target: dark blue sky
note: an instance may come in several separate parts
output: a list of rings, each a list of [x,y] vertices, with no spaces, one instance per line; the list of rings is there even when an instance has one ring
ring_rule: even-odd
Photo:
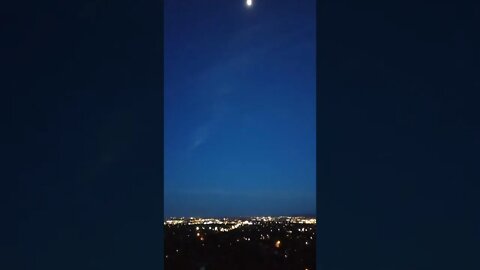
[[[313,52],[314,4],[305,0],[255,2],[254,9],[246,10],[242,1],[167,1],[164,21],[162,1],[37,1],[26,6],[23,1],[5,1],[1,8],[3,77],[0,81],[4,104],[2,188],[2,228],[6,235],[2,269],[162,269],[162,255],[163,149],[165,153],[166,211],[189,209],[200,215],[203,209],[213,209],[211,215],[232,209],[243,215],[255,205],[256,212],[282,212],[309,211],[313,206],[314,101],[313,82]],[[477,205],[480,154],[480,75],[480,38],[478,31],[480,8],[479,1],[381,1],[323,0],[317,6],[317,148],[317,209],[319,240],[316,245],[321,269],[479,269],[480,217]],[[162,105],[163,68],[163,21],[165,25],[165,109]],[[274,192],[280,194],[261,201],[252,190]],[[273,176],[252,180],[258,171]],[[283,194],[307,191],[302,198]],[[163,127],[167,144],[163,148]]]
[[[247,8],[244,1],[176,1],[171,0],[165,2],[165,63],[165,103],[165,142],[165,216],[213,216],[270,215],[315,213],[315,131],[315,91],[315,1],[254,1],[252,7]]]

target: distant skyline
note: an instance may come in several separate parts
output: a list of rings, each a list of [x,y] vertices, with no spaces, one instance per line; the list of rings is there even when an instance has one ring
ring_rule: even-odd
[[[252,6],[247,6],[244,1],[180,1],[166,0],[165,5],[165,90],[165,127],[165,159],[164,168],[165,216],[213,216],[296,215],[315,214],[316,191],[315,160],[315,93],[315,1],[253,1]]]

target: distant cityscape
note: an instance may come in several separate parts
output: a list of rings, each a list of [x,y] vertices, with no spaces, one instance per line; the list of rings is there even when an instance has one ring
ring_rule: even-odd
[[[316,219],[312,217],[288,216],[273,217],[269,216],[259,217],[217,218],[182,217],[166,219],[164,223],[165,235],[165,269],[197,269],[201,270],[214,269],[295,269],[308,270],[315,269],[316,227]]]

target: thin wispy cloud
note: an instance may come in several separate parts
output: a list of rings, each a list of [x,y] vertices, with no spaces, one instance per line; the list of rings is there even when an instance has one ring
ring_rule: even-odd
[[[226,117],[228,110],[228,96],[234,92],[233,88],[227,85],[223,85],[212,89],[209,94],[210,101],[207,106],[210,106],[210,114],[208,117],[208,119],[201,123],[195,128],[194,128],[190,137],[190,140],[188,148],[188,153],[190,154],[197,149],[203,145],[207,143],[214,134],[218,126]]]
[[[206,125],[201,126],[195,130],[193,136],[192,141],[190,146],[189,151],[192,151],[204,144],[207,140],[209,136],[210,131],[210,127],[208,124],[204,124]]]
[[[192,132],[191,139],[189,144],[188,151],[190,154],[198,148],[207,143],[212,135],[214,135],[216,129],[219,124],[225,117],[227,110],[227,106],[226,101],[221,98],[211,104],[211,112],[208,120],[202,123]],[[216,95],[221,97],[227,94],[229,94],[219,91]]]
[[[269,4],[265,3],[247,11],[234,4],[222,3],[223,13],[192,0],[192,5],[183,5],[171,0],[171,14],[177,14],[167,18],[165,75],[165,134],[165,192],[166,212],[189,215],[267,214],[309,212],[315,202],[314,177],[314,136],[315,132],[314,119],[315,80],[314,49],[315,41],[313,0],[304,1]],[[209,20],[202,20],[203,16],[192,18],[193,11],[207,16]],[[205,7],[204,13],[197,12]]]

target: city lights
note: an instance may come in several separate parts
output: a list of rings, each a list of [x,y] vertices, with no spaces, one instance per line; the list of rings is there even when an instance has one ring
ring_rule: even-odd
[[[281,241],[279,240],[278,239],[275,243],[275,247],[278,248],[280,248],[281,244]]]
[[[297,258],[310,258],[314,256],[316,219],[311,217],[289,216],[274,217],[266,216],[258,217],[216,218],[172,218],[165,220],[164,224],[167,234],[166,246],[165,253],[171,256],[165,256],[166,262],[173,263],[180,263],[183,258],[191,258],[193,249],[196,252],[212,254],[216,252],[220,254],[226,250],[235,250],[239,252],[245,248],[255,249],[270,256],[269,260],[273,261],[280,256],[288,264],[297,262]],[[314,269],[314,265],[301,260],[295,269]]]

